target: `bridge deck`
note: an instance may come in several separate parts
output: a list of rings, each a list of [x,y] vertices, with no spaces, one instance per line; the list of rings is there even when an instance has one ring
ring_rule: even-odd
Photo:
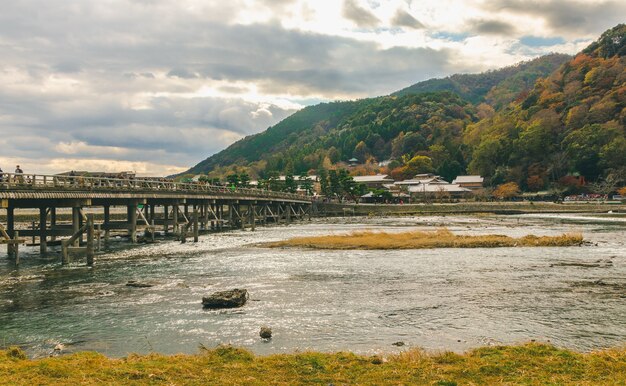
[[[248,201],[254,200],[290,202],[304,204],[310,203],[310,199],[304,195],[247,188],[235,188],[198,183],[182,183],[161,179],[128,178],[114,178],[80,177],[45,175],[3,173],[0,178],[0,199],[4,201],[2,207],[6,207],[9,200],[96,199],[183,199],[187,198],[198,200],[233,199]]]

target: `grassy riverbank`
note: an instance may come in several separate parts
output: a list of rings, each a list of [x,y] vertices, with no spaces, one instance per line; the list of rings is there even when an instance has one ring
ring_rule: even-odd
[[[482,213],[505,214],[544,213],[605,213],[609,211],[626,213],[626,204],[614,202],[610,203],[596,202],[592,203],[580,202],[573,202],[564,204],[548,202],[475,202],[469,201],[456,203],[424,203],[399,205],[383,204],[344,204],[315,202],[314,207],[314,213],[319,217],[348,216],[390,216],[423,215],[468,214]]]
[[[0,352],[0,385],[32,385],[43,384],[66,385],[116,384],[133,385],[180,385],[189,384],[234,385],[354,384],[371,385],[399,384],[426,385],[505,384],[548,384],[603,385],[622,384],[626,383],[626,349],[614,349],[583,354],[542,344],[530,343],[525,345],[479,348],[462,355],[449,352],[431,355],[418,350],[412,350],[384,358],[360,356],[349,353],[308,353],[256,356],[245,350],[227,347],[205,350],[196,355],[181,355],[167,356],[156,354],[142,356],[134,355],[121,359],[109,359],[100,354],[88,352],[29,361],[18,348]]]
[[[346,235],[335,235],[308,237],[299,237],[281,241],[263,244],[269,247],[296,247],[322,249],[412,249],[437,248],[522,247],[557,246],[570,246],[581,245],[584,241],[581,233],[570,233],[557,236],[540,236],[529,235],[519,238],[515,238],[502,235],[482,235],[478,236],[462,235],[456,235],[446,229],[440,229],[436,231],[426,232],[416,231],[397,233],[375,232],[368,231],[351,233]]]

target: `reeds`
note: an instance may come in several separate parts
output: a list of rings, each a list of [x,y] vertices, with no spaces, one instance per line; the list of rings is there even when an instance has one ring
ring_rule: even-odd
[[[375,232],[370,231],[356,232],[346,235],[332,235],[312,237],[300,237],[287,240],[263,244],[269,247],[296,247],[322,249],[414,249],[437,248],[485,248],[508,247],[569,246],[581,245],[584,237],[579,233],[568,233],[557,236],[541,236],[529,235],[519,238],[515,238],[503,235],[455,235],[446,228],[431,232],[416,231],[397,233]]]

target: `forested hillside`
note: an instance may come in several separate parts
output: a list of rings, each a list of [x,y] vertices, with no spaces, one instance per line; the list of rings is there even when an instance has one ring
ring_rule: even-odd
[[[497,108],[503,107],[514,100],[520,92],[531,88],[538,78],[545,77],[571,58],[567,55],[555,53],[500,69],[477,74],[457,74],[441,79],[432,79],[412,85],[393,94],[394,95],[404,95],[414,93],[441,91],[449,91],[455,93],[464,99],[474,104],[485,102]]]
[[[625,134],[626,112],[626,25],[620,25],[602,34],[601,38],[548,77],[539,81],[529,93],[511,108],[467,127],[464,134],[464,144],[472,150],[469,167],[470,171],[489,176],[495,181],[513,181],[530,190],[544,189],[550,182],[562,180],[566,175],[579,174],[591,182],[600,178],[624,179],[626,163],[626,143]]]
[[[389,96],[344,102],[326,103],[305,108],[263,132],[243,139],[192,168],[189,173],[209,173],[211,177],[221,177],[236,170],[262,179],[270,172],[289,172],[299,174],[337,167],[353,156],[366,165],[374,165],[374,161],[394,159],[387,171],[397,178],[406,178],[417,172],[435,172],[449,179],[466,172],[481,173],[492,184],[513,180],[526,190],[540,190],[551,186],[568,176],[580,174],[589,181],[610,178],[624,179],[626,160],[626,141],[624,137],[626,77],[624,52],[625,26],[619,25],[603,34],[599,40],[573,58],[555,54],[496,71],[473,75],[459,75],[419,83]],[[355,168],[361,172],[372,172],[372,168]]]

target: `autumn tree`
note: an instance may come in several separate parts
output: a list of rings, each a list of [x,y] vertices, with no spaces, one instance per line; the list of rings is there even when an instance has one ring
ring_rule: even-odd
[[[512,198],[518,196],[520,193],[520,189],[517,183],[513,182],[507,182],[509,183],[502,184],[496,187],[492,194],[495,198],[503,200]]]

